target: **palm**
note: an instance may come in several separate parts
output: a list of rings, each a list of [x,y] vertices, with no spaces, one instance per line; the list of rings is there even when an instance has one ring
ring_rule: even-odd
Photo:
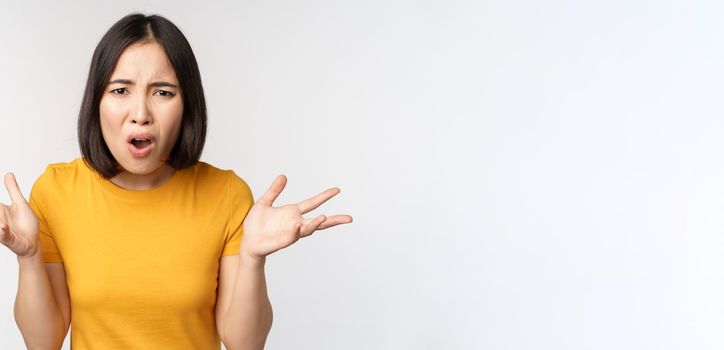
[[[19,256],[23,256],[35,253],[38,246],[37,239],[38,225],[38,221],[36,216],[22,195],[13,174],[9,174],[5,176],[5,184],[11,197],[12,202],[10,206],[5,205],[0,203],[0,242],[7,246],[12,251]]]
[[[243,223],[244,234],[242,240],[241,247],[244,252],[255,257],[263,257],[292,244],[302,237],[306,237],[316,231],[352,221],[352,217],[348,215],[337,215],[328,217],[321,215],[313,219],[306,219],[302,215],[316,208],[339,192],[339,188],[331,188],[315,196],[297,204],[289,204],[273,208],[273,202],[281,192],[286,184],[286,177],[281,175],[274,182],[267,192],[252,206]]]

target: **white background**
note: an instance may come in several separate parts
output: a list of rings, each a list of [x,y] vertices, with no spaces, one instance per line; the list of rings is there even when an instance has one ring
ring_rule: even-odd
[[[290,180],[277,204],[297,202],[335,185],[343,192],[309,215],[348,213],[355,223],[320,232],[268,257],[266,272],[275,318],[266,349],[721,349],[724,345],[724,188],[722,95],[724,83],[724,3],[717,1],[486,1],[320,1],[239,1],[219,3],[165,1],[4,3],[0,10],[0,172],[14,171],[25,195],[48,163],[69,161],[78,156],[76,120],[92,51],[105,30],[129,11],[161,14],[176,23],[187,36],[199,61],[209,109],[208,139],[202,160],[238,173],[259,197],[280,172]],[[12,313],[17,284],[17,262],[11,250],[0,249],[0,349],[24,347]],[[0,201],[10,203],[4,187]]]

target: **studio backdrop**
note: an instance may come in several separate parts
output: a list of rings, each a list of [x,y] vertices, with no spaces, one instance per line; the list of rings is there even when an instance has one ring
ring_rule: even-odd
[[[177,24],[189,40],[199,62],[209,113],[209,128],[202,160],[242,176],[258,199],[279,173],[289,181],[277,204],[297,202],[335,185],[342,192],[310,215],[347,213],[355,222],[316,233],[266,258],[267,285],[275,316],[266,349],[720,349],[724,347],[724,84],[724,3],[716,1],[559,1],[505,0],[477,1],[351,1],[314,0],[310,1],[143,1],[107,2],[6,1],[0,5],[0,173],[14,172],[25,196],[49,163],[67,162],[79,156],[76,121],[93,49],[108,27],[128,13],[161,14]],[[12,314],[19,276],[16,256],[0,246],[0,349],[21,349],[25,346]],[[0,202],[10,204],[8,192],[2,187]]]

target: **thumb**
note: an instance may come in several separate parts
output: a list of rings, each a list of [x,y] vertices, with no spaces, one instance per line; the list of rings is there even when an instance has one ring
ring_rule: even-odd
[[[25,203],[28,204],[21,192],[13,173],[7,173],[4,177],[4,182],[9,194],[10,194],[11,200],[13,204]]]

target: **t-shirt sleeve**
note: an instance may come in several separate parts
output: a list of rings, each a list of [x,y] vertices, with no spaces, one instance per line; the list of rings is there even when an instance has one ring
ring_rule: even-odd
[[[229,219],[226,227],[224,247],[223,246],[222,256],[227,255],[237,255],[240,251],[240,245],[243,232],[243,222],[247,214],[254,202],[253,195],[247,183],[236,174],[233,170],[229,170],[230,172],[229,180],[227,183],[227,203],[229,203]]]
[[[48,202],[52,197],[52,190],[53,172],[52,168],[48,167],[38,178],[32,186],[28,203],[37,217],[39,225],[38,237],[41,248],[41,257],[44,262],[64,262],[56,245],[47,220],[48,214],[47,208],[52,207]]]

